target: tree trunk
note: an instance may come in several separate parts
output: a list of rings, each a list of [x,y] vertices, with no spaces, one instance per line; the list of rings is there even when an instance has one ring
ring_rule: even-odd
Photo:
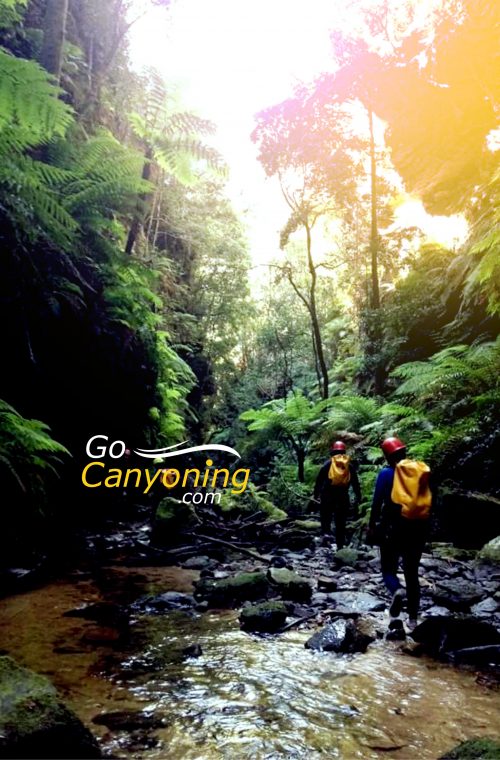
[[[329,381],[328,372],[324,355],[321,333],[317,311],[316,301],[315,297],[317,276],[312,257],[311,229],[307,221],[304,225],[306,230],[308,266],[311,277],[310,300],[310,312],[317,356],[318,361],[321,373],[322,383],[321,394],[323,399],[327,399],[329,394]]]
[[[371,264],[371,280],[372,284],[371,301],[371,305],[374,310],[380,309],[380,295],[378,265],[379,239],[377,213],[377,187],[376,162],[373,120],[373,112],[369,108],[370,150],[371,195],[371,219],[370,242]]]
[[[298,480],[301,484],[305,482],[305,470],[304,466],[305,462],[305,451],[301,448],[299,448],[296,453],[297,453],[298,473]]]
[[[63,59],[63,51],[66,34],[66,23],[68,12],[68,0],[47,0],[46,9],[43,24],[43,41],[40,56],[40,62],[45,69],[54,76],[58,84],[60,82]]]
[[[128,256],[132,254],[139,233],[142,225],[143,211],[143,207],[151,197],[151,193],[140,195],[140,200],[141,202],[132,221],[126,243],[125,252]],[[145,153],[145,161],[142,172],[142,179],[148,181],[150,180],[152,168],[153,150],[151,146],[147,146]]]
[[[369,330],[370,347],[373,360],[373,369],[374,391],[378,396],[383,393],[385,382],[385,374],[381,355],[382,343],[380,290],[378,265],[379,267],[379,248],[380,244],[377,213],[378,199],[375,144],[373,118],[373,110],[368,108],[370,140],[371,209],[370,247],[371,265],[371,310]]]

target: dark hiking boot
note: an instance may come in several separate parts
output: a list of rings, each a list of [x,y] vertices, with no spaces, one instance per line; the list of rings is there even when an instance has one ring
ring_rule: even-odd
[[[395,619],[390,622],[388,631],[386,635],[386,640],[397,641],[402,641],[406,639],[406,634],[404,629],[403,622],[399,619]]]
[[[398,588],[394,594],[389,609],[389,613],[392,618],[398,618],[401,612],[404,596],[404,591],[402,588]]]

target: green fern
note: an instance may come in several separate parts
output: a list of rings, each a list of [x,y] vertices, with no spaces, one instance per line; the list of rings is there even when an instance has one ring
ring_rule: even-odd
[[[23,417],[11,406],[4,401],[0,400],[0,468],[4,469],[15,482],[17,486],[28,498],[34,509],[43,510],[43,504],[46,496],[47,474],[58,476],[58,467],[63,464],[63,458],[70,455],[69,451],[50,436],[48,426],[37,420],[27,419]]]

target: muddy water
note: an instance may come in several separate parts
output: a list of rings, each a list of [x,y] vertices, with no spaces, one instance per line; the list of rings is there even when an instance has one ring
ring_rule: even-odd
[[[227,760],[255,758],[370,758],[392,757],[398,760],[435,758],[465,738],[488,735],[500,739],[500,694],[478,685],[473,674],[398,653],[397,646],[382,642],[374,644],[366,654],[349,657],[306,651],[303,644],[311,632],[290,632],[275,638],[257,638],[240,632],[235,612],[191,616],[181,613],[136,618],[128,642],[97,647],[81,642],[96,623],[61,616],[67,609],[103,599],[125,602],[144,594],[168,590],[189,591],[196,573],[175,568],[106,568],[95,578],[73,578],[0,601],[0,648],[28,666],[51,677],[69,704],[100,738],[104,750],[115,757],[151,760]],[[91,722],[97,713],[139,709],[163,719],[164,728],[142,732],[111,731]],[[198,659],[183,660],[180,650],[192,643],[201,643],[204,655]]]

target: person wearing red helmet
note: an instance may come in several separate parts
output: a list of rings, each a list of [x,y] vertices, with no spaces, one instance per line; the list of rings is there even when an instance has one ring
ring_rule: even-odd
[[[396,466],[406,460],[406,444],[397,437],[388,437],[380,444],[388,464],[378,473],[371,510],[367,541],[372,544],[378,544],[380,548],[381,569],[384,582],[392,596],[389,612],[393,620],[399,618],[404,600],[404,593],[397,575],[400,558],[402,562],[406,586],[407,605],[410,631],[416,626],[420,602],[420,588],[418,576],[418,569],[427,534],[427,521],[423,519],[406,519],[402,513],[402,505],[393,501]],[[397,624],[402,627],[402,623]]]
[[[330,448],[330,458],[324,463],[319,472],[315,484],[313,498],[320,503],[321,532],[324,537],[331,534],[332,518],[335,523],[335,534],[337,550],[345,546],[347,516],[350,508],[349,490],[350,486],[354,492],[357,506],[361,500],[361,491],[357,473],[348,456],[346,446],[343,441],[335,441]]]

